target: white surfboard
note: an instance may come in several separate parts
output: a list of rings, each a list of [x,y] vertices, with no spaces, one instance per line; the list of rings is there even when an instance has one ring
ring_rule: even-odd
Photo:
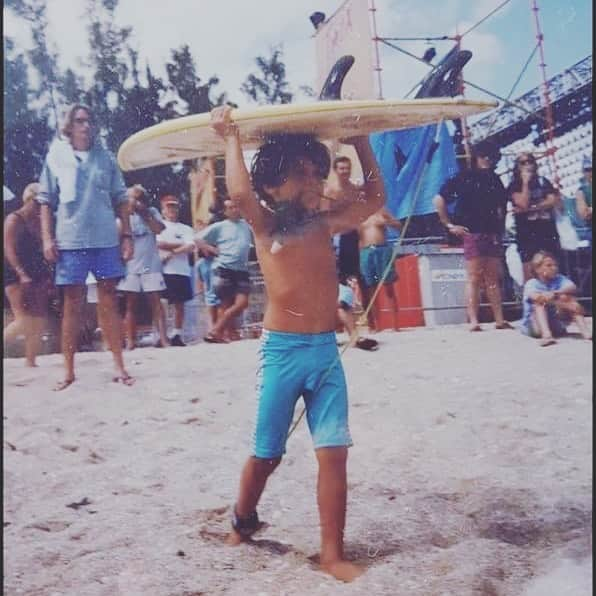
[[[353,100],[326,101],[304,104],[288,104],[236,109],[232,111],[232,118],[238,126],[242,144],[245,149],[257,148],[266,136],[275,133],[307,133],[316,135],[321,140],[337,139],[383,131],[415,127],[441,121],[464,117],[495,108],[496,103],[446,98],[430,98],[409,100]],[[119,166],[125,171],[172,163],[189,159],[221,155],[224,150],[223,142],[210,128],[210,113],[203,113],[166,121],[135,133],[122,144],[118,153]]]

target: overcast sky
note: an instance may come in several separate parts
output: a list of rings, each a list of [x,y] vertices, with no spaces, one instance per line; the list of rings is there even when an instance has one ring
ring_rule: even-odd
[[[241,84],[250,72],[256,71],[254,57],[268,54],[271,47],[282,43],[289,81],[294,91],[301,85],[314,85],[315,74],[313,29],[308,17],[316,9],[330,15],[342,4],[342,0],[252,0],[120,0],[116,15],[120,24],[133,26],[132,44],[138,49],[142,65],[146,62],[159,74],[166,74],[163,67],[173,49],[187,42],[195,58],[200,76],[205,79],[215,74],[221,79],[216,92],[227,91],[231,100],[246,106],[247,100],[239,90]],[[536,43],[533,17],[529,0],[510,0],[506,6],[464,38],[462,47],[473,51],[473,58],[465,70],[465,78],[504,96],[509,92]],[[500,4],[504,0],[376,0],[378,31],[380,37],[442,36],[465,31]],[[541,19],[545,37],[545,55],[548,76],[552,76],[590,54],[592,45],[592,3],[588,0],[539,0]],[[88,49],[84,15],[85,0],[49,0],[49,38],[58,50],[62,66],[74,66],[80,72],[79,60],[86,57]],[[427,67],[381,44],[383,95],[387,98],[401,98],[427,71]],[[18,45],[24,48],[30,43],[30,35],[22,21],[4,8],[4,34],[16,39]],[[538,62],[535,58],[513,95],[519,95],[539,83]],[[398,45],[420,56],[428,46],[425,42],[395,41]],[[438,41],[435,45],[439,57],[449,50],[452,42]],[[469,88],[465,95],[477,98],[487,97]]]

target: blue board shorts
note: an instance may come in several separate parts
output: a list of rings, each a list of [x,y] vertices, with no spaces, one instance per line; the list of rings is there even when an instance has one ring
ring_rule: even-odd
[[[258,405],[253,437],[253,455],[258,458],[270,459],[280,457],[285,453],[285,447],[296,404],[301,395],[304,399],[307,421],[315,449],[326,447],[352,446],[348,423],[348,406],[346,381],[337,348],[335,332],[312,334],[293,333],[263,330],[260,351],[260,364],[257,376]]]
[[[383,277],[383,274],[389,263],[393,261],[393,248],[389,245],[386,244],[382,245],[371,245],[360,250],[360,271],[363,283],[367,287],[372,287],[377,285]],[[392,266],[383,282],[385,284],[390,284],[397,280],[397,275],[394,266]]]
[[[122,260],[119,246],[103,248],[71,249],[60,249],[56,269],[55,285],[59,286],[70,285],[85,285],[88,273],[91,272],[97,280],[112,279],[118,279],[125,276],[125,266]]]

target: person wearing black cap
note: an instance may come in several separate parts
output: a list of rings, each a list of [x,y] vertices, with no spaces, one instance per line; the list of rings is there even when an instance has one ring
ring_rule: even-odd
[[[449,233],[461,239],[463,244],[467,275],[466,292],[467,311],[470,324],[470,331],[482,331],[478,318],[480,295],[480,288],[484,286],[494,316],[496,329],[512,329],[511,325],[504,319],[500,287],[500,281],[502,273],[502,237],[504,230],[507,196],[506,191],[500,179],[493,171],[501,154],[499,148],[489,141],[485,141],[473,148],[472,168],[463,170],[445,182],[433,200],[440,220]],[[452,222],[447,207],[451,203],[456,203]]]

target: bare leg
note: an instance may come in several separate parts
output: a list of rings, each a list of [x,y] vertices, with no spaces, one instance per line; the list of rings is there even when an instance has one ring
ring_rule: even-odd
[[[137,293],[133,292],[126,292],[126,308],[125,321],[126,345],[128,350],[132,350],[135,348],[136,340],[136,317]]]
[[[372,307],[368,310],[373,295],[376,287],[364,287],[362,293],[363,303],[363,307],[366,312],[368,309],[367,318],[368,327],[370,332],[375,332],[376,328],[373,309]]]
[[[210,324],[210,330],[212,330],[215,325],[217,321],[218,315],[218,307],[216,306],[208,306],[208,313]]]
[[[248,295],[239,293],[235,297],[234,301],[230,306],[222,308],[216,324],[214,326],[211,333],[216,337],[221,337],[224,330],[233,319],[246,309],[248,305]]]
[[[339,320],[351,338],[354,336],[356,329],[356,325],[352,311],[346,311],[345,309],[338,307],[337,312],[337,316]]]
[[[398,307],[397,298],[395,293],[393,283],[388,283],[383,285],[387,296],[391,305],[392,313],[393,327],[394,331],[399,331],[398,316]]]
[[[480,331],[481,329],[478,320],[479,298],[482,275],[482,264],[479,258],[466,259],[466,265],[467,277],[465,289],[467,312],[471,331]]]
[[[548,320],[548,314],[545,306],[540,304],[536,304],[533,315],[533,321],[541,337],[541,346],[547,346],[555,344],[556,342],[553,337]]]
[[[320,518],[321,540],[321,547],[320,562],[322,570],[328,573],[337,579],[348,582],[353,580],[363,573],[364,569],[344,559],[343,545],[346,511],[347,489],[347,473],[346,469],[347,455],[347,447],[330,447],[317,449],[316,453],[319,466],[317,494]]]
[[[122,353],[122,347],[121,322],[118,308],[116,290],[117,280],[113,279],[98,280],[98,316],[102,331],[111,349],[113,357],[116,373],[115,381],[121,381],[123,384],[130,385],[135,381],[128,373],[125,368]]]
[[[502,328],[507,324],[504,318],[502,306],[502,300],[500,287],[500,283],[502,274],[501,269],[501,263],[499,258],[487,257],[483,261],[483,266],[485,287],[487,295],[494,317],[496,326]]]
[[[26,314],[24,306],[23,290],[19,283],[11,284],[4,289],[9,302],[14,318],[14,320],[5,327],[3,331],[3,339],[5,343],[14,339],[18,336],[25,333],[25,324]]]
[[[268,478],[280,463],[281,457],[270,459],[265,459],[253,457],[249,457],[244,466],[241,474],[239,492],[238,498],[235,507],[236,514],[241,518],[245,518],[255,511],[266,484]],[[234,546],[239,544],[243,541],[243,537],[234,530],[232,530],[227,540],[228,544]]]
[[[33,367],[37,366],[35,359],[39,353],[41,342],[41,336],[45,323],[45,318],[38,316],[27,316],[25,324],[25,350],[26,366]]]
[[[592,335],[585,321],[583,308],[575,299],[575,298],[569,295],[562,295],[557,302],[557,310],[569,313],[573,318],[573,320],[576,324],[583,338],[588,340],[592,340]]]
[[[175,325],[174,323],[175,328],[179,329],[183,329],[184,319],[184,302],[174,303]]]
[[[147,296],[149,300],[151,308],[153,325],[158,331],[162,347],[166,347],[168,344],[166,329],[165,316],[161,304],[159,292],[148,292]]]
[[[78,341],[79,330],[81,314],[81,310],[86,290],[85,285],[69,285],[64,287],[63,319],[62,322],[62,352],[64,357],[65,369],[65,376],[64,380],[56,385],[55,391],[63,390],[75,381],[74,366],[74,358]]]

